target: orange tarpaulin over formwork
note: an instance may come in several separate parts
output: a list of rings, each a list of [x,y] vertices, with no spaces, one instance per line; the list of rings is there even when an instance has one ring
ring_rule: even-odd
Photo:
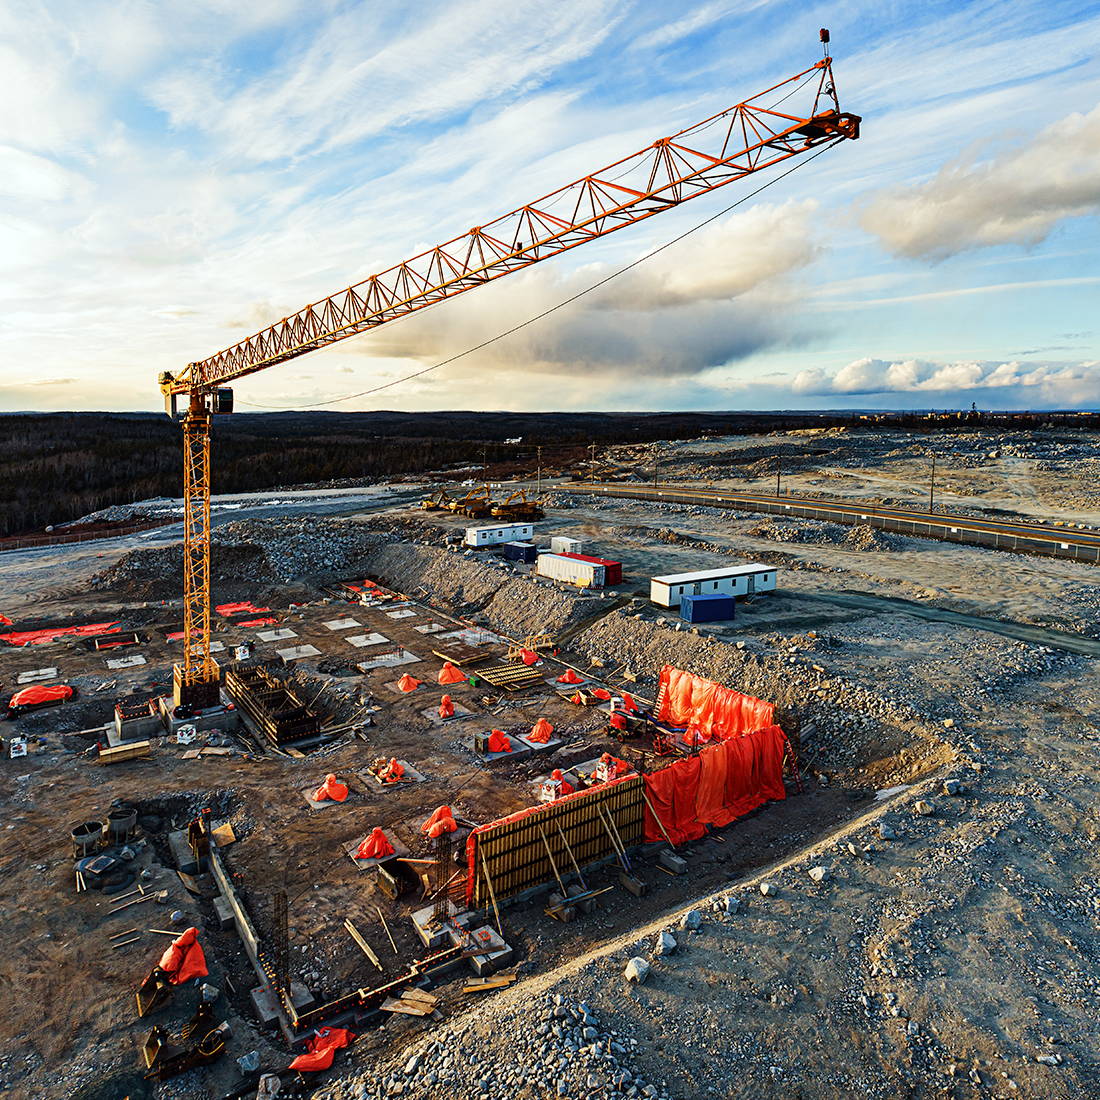
[[[343,802],[348,796],[348,789],[347,785],[339,781],[335,774],[329,773],[325,778],[325,782],[313,793],[313,800],[318,802],[325,801]]]
[[[774,723],[774,705],[671,666],[665,666],[660,674],[657,719],[673,726],[686,728],[694,733],[691,743],[734,738]]]
[[[395,848],[388,839],[381,827],[375,827],[367,838],[361,842],[355,853],[355,859],[383,859],[395,854]]]
[[[533,726],[526,739],[531,742],[542,744],[548,743],[552,736],[553,732],[553,727],[549,721],[543,717],[540,717]]]
[[[0,634],[0,640],[14,646],[19,646],[47,644],[61,637],[91,637],[120,632],[121,627],[119,622],[108,622],[81,626],[61,627]]]
[[[441,805],[425,822],[420,829],[431,838],[436,839],[444,833],[455,832],[458,828],[449,805]]]
[[[313,1038],[308,1041],[305,1053],[296,1057],[290,1064],[289,1069],[305,1072],[315,1072],[330,1069],[336,1050],[349,1046],[354,1037],[353,1033],[346,1029],[327,1027],[321,1027]]]
[[[230,603],[216,606],[215,610],[220,616],[227,617],[242,614],[262,615],[271,611],[269,607],[262,607],[256,606],[250,601],[242,601],[244,602]]]
[[[488,740],[488,751],[491,753],[508,753],[512,751],[511,741],[504,732],[498,729],[493,729]]]
[[[449,695],[443,695],[438,710],[439,717],[444,719],[453,717],[455,713],[455,707]]]
[[[180,985],[193,978],[206,977],[208,973],[203,950],[198,941],[198,928],[192,927],[186,930],[170,944],[160,958],[158,965],[167,975],[171,984]]]
[[[538,662],[539,658],[537,653],[525,648],[521,650],[519,657],[523,664],[527,666],[533,666]]]
[[[573,685],[579,684],[583,682],[582,678],[577,675],[575,671],[567,668],[566,672],[557,678],[558,683]]]
[[[466,680],[466,676],[452,663],[448,661],[444,665],[437,677],[438,683],[442,685],[447,685],[462,682]]]
[[[421,685],[421,681],[419,681],[407,673],[402,675],[397,684],[398,689],[403,693],[409,693],[415,690]]]
[[[696,756],[679,760],[658,772],[643,776],[650,805],[646,807],[644,836],[647,841],[663,841],[666,832],[674,846],[701,837],[707,825],[722,827],[770,800],[783,800],[786,796],[782,775],[783,761],[787,743],[786,736],[778,726],[770,725],[752,733],[709,745]],[[660,824],[654,818],[652,810],[659,816]]]
[[[14,694],[9,701],[9,707],[13,708],[18,707],[33,706],[70,699],[75,693],[69,685],[40,685],[22,689]]]

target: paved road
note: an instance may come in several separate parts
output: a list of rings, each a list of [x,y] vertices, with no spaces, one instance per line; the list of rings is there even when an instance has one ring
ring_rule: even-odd
[[[853,524],[864,524],[901,533],[1019,552],[1040,554],[1100,564],[1100,532],[1025,521],[993,519],[946,512],[933,512],[893,507],[884,507],[813,497],[740,492],[663,484],[648,486],[583,482],[567,486],[567,492],[735,508]]]

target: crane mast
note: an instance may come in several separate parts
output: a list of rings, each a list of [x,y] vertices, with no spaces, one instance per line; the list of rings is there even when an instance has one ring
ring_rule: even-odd
[[[833,77],[827,30],[821,30],[826,55],[810,67],[725,110],[452,239],[317,302],[206,359],[191,363],[179,374],[162,373],[158,379],[170,415],[182,419],[184,451],[184,660],[174,668],[174,704],[201,707],[217,704],[220,672],[210,653],[210,433],[212,416],[233,411],[230,382],[362,333],[622,229],[815,148],[859,137],[860,116],[841,111]],[[177,413],[177,400],[183,397],[187,407]]]

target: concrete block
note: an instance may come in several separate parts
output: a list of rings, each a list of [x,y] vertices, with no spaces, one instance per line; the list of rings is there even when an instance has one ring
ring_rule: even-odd
[[[385,635],[375,632],[365,634],[349,636],[344,636],[343,640],[358,648],[365,648],[375,646],[388,642],[389,640]]]
[[[224,931],[235,928],[235,922],[232,908],[228,902],[223,897],[219,896],[213,899],[213,904],[218,922],[219,928]]]
[[[410,651],[403,649],[395,653],[389,653],[365,660],[357,664],[358,669],[364,673],[378,668],[391,668],[421,662],[421,658]]]
[[[250,996],[256,1013],[262,1024],[273,1024],[279,1019],[279,1013],[276,997],[268,986],[261,986],[250,990]],[[298,982],[292,981],[290,990],[292,1003],[299,1012],[307,1012],[316,1006],[315,998],[305,986]]]
[[[323,625],[331,631],[339,631],[361,627],[363,624],[352,618],[348,617],[324,622]]]
[[[257,636],[261,641],[270,642],[284,640],[297,637],[297,633],[289,628],[280,628],[276,629],[263,631],[258,632]]]
[[[625,872],[620,872],[619,879],[620,885],[635,897],[642,897],[647,893],[648,887],[646,883],[636,877]]]
[[[687,862],[670,850],[665,848],[660,854],[658,858],[659,863],[668,870],[676,874],[687,874],[688,866]]]
[[[59,670],[55,667],[50,667],[18,673],[17,680],[17,684],[21,685],[33,683],[56,678]]]

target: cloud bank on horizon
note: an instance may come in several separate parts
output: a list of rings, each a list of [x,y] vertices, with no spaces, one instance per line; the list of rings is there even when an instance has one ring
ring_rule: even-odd
[[[650,0],[453,0],[419,4],[278,0],[246,10],[223,0],[125,0],[116,4],[13,0],[0,9],[0,59],[9,105],[0,118],[0,409],[158,409],[155,375],[212,353],[315,300],[752,94],[816,60],[818,25],[832,28],[841,105],[864,116],[863,138],[833,150],[748,203],[564,309],[428,376],[335,408],[767,408],[908,407],[1100,408],[1100,10],[1086,2],[945,0],[889,7],[858,0],[838,10],[780,0],[691,0],[671,10]],[[313,405],[400,377],[475,345],[568,298],[731,203],[758,183],[756,178],[374,332],[251,377],[237,387],[241,407]]]

